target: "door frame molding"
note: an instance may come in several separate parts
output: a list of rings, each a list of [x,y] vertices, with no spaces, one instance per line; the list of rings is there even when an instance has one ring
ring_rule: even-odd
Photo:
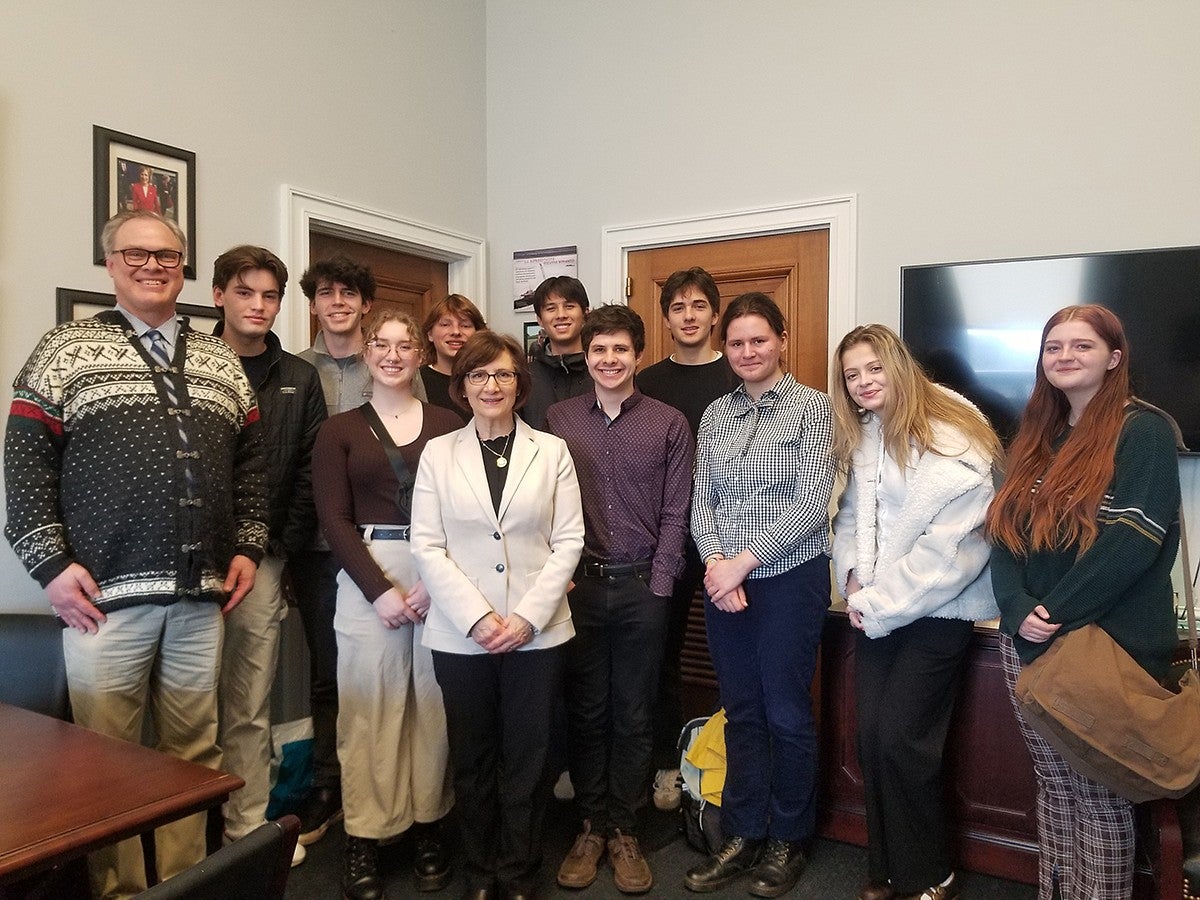
[[[282,255],[297,286],[300,274],[309,267],[309,234],[316,231],[446,262],[448,266],[449,291],[472,297],[486,316],[486,247],[483,239],[293,186],[283,185],[281,195],[283,232],[281,241]],[[309,346],[309,309],[304,302],[285,304],[279,315],[277,331],[285,348],[297,352]]]
[[[628,273],[628,255],[631,251],[736,238],[743,238],[821,228],[829,229],[829,265],[828,346],[831,354],[843,335],[857,325],[856,270],[857,240],[857,195],[852,194],[798,203],[602,228],[600,297],[625,303],[625,284]]]

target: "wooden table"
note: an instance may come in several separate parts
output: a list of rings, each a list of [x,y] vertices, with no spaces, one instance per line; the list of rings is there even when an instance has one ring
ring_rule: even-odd
[[[242,779],[135,744],[111,738],[59,720],[5,704],[0,707],[0,885],[74,859],[90,851],[219,804],[244,784]]]

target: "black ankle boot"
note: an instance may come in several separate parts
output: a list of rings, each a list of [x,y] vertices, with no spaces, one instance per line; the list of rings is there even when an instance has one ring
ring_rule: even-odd
[[[450,882],[452,873],[448,849],[442,837],[440,823],[414,823],[412,830],[414,842],[414,856],[413,867],[417,890],[424,892],[437,891],[442,889]]]
[[[346,835],[345,864],[343,879],[343,892],[346,900],[383,900],[384,894],[383,883],[379,876],[377,844],[374,840]]]
[[[689,891],[706,893],[718,890],[750,870],[757,863],[763,843],[763,840],[752,840],[740,837],[730,837],[715,854],[703,863],[694,867],[687,872],[684,883]]]
[[[753,873],[754,877],[748,889],[750,894],[758,897],[771,898],[778,897],[788,892],[795,886],[807,862],[800,842],[785,841],[777,839],[769,839],[760,859]]]

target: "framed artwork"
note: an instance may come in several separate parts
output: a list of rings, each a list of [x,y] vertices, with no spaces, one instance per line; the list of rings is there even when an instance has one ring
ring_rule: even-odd
[[[135,209],[147,209],[160,213],[180,226],[188,238],[188,250],[184,265],[184,276],[190,279],[196,279],[196,153],[93,125],[94,172],[94,263],[103,265],[104,257],[100,237],[104,224],[118,212]]]
[[[56,320],[58,324],[74,320],[89,318],[106,309],[113,309],[116,304],[115,294],[81,290],[59,287],[56,291]],[[191,328],[211,334],[216,323],[221,318],[221,312],[218,308],[191,304],[176,303],[177,314],[189,317]]]
[[[523,345],[527,357],[532,358],[539,342],[543,335],[542,327],[538,321],[523,323]]]

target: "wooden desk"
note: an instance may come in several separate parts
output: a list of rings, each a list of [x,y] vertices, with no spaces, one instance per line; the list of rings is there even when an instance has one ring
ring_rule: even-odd
[[[93,850],[219,804],[244,784],[242,779],[141,746],[111,738],[59,720],[0,703],[0,768],[4,772],[0,794],[0,885],[68,861]]]

